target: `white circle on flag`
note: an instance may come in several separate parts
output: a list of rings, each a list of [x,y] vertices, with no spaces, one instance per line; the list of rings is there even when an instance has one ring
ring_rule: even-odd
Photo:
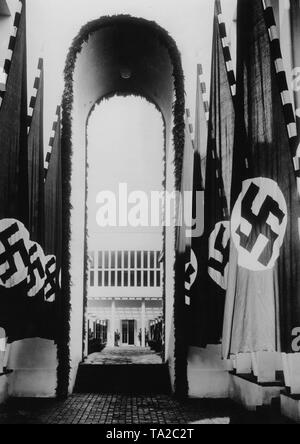
[[[0,286],[4,287],[8,289],[16,286],[25,281],[26,281],[27,277],[29,261],[29,257],[28,253],[30,244],[29,233],[25,226],[20,221],[13,219],[2,219],[0,222]]]
[[[230,221],[223,221],[217,223],[209,238],[209,248],[208,269],[208,273],[215,283],[223,289],[223,290],[227,290],[228,276],[229,260],[230,238]]]
[[[254,271],[264,271],[269,269],[273,269],[280,254],[280,250],[283,243],[286,231],[288,216],[287,205],[284,196],[277,183],[273,180],[261,177],[245,180],[243,183],[242,191],[234,207],[231,222],[231,233],[233,241],[238,252],[238,265],[244,268]]]

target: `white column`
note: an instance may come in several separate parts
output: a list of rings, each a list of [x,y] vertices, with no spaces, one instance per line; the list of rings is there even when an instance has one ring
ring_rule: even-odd
[[[115,340],[116,322],[116,304],[114,298],[112,301],[111,318],[112,332],[113,344],[113,348],[115,345]]]
[[[88,357],[88,347],[89,331],[89,321],[90,320],[86,319],[86,327],[84,341],[84,345],[83,356],[84,358]]]
[[[145,299],[143,299],[142,302],[141,319],[142,338],[142,347],[145,347],[146,343],[145,338],[146,318],[146,306]]]
[[[111,313],[109,322],[108,341],[108,347],[114,347],[115,345],[115,312],[116,314],[115,300],[113,299],[111,303]]]

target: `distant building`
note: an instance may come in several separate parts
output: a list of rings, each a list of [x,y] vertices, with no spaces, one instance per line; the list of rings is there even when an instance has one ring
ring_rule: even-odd
[[[97,245],[102,245],[89,253],[90,265],[89,271],[88,308],[87,314],[89,334],[90,338],[97,338],[111,347],[116,346],[145,346],[147,341],[150,336],[153,325],[161,321],[163,313],[162,277],[161,250],[160,246],[161,240],[161,235],[145,233],[131,234],[127,233],[121,236],[105,236],[105,242],[97,239]],[[102,248],[106,245],[111,248]]]

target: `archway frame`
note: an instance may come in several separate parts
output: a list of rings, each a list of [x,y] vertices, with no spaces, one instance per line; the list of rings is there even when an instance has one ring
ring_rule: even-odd
[[[62,104],[62,154],[63,202],[63,247],[61,291],[62,295],[60,303],[61,314],[59,322],[57,384],[57,397],[66,397],[70,391],[71,355],[70,351],[72,344],[71,326],[72,300],[71,250],[72,232],[72,206],[71,202],[72,188],[72,163],[74,152],[73,140],[74,84],[74,79],[77,60],[85,45],[99,32],[106,29],[116,29],[120,27],[135,27],[140,31],[145,30],[149,35],[151,34],[167,52],[172,68],[172,88],[174,95],[174,100],[172,104],[172,145],[174,153],[174,168],[175,190],[180,192],[185,138],[185,104],[184,79],[180,54],[176,44],[166,31],[154,22],[151,22],[141,18],[136,18],[126,15],[120,15],[111,17],[103,17],[93,21],[84,26],[73,42],[68,55],[64,74],[65,78],[65,87]],[[187,377],[187,350],[184,332],[184,264],[177,253],[174,266],[175,278],[174,287],[175,363],[175,391],[178,396],[185,396],[188,390]],[[147,99],[146,94],[132,88],[127,95],[141,95]],[[91,104],[88,115],[92,109],[104,96],[100,96]],[[110,94],[119,94],[126,95],[116,87]],[[175,231],[174,248],[175,252],[178,233],[178,227]],[[150,99],[159,110],[161,108],[155,99]],[[87,246],[85,233],[85,254]],[[86,272],[85,260],[82,265]],[[86,136],[86,126],[84,130]]]
[[[102,102],[117,97],[123,97],[121,98],[133,97],[146,100],[146,102],[153,106],[160,116],[162,120],[163,136],[163,178],[162,187],[164,192],[166,189],[166,152],[167,148],[166,125],[164,114],[158,105],[151,98],[144,95],[134,94],[131,93],[121,94],[118,91],[116,92],[109,93],[97,100],[89,112],[86,125],[86,159],[88,159],[88,133],[89,121],[97,106],[101,106]],[[89,262],[88,258],[89,252],[87,238],[88,240],[88,207],[87,203],[88,197],[88,172],[89,166],[87,165],[85,181],[86,181],[86,199],[85,230],[86,234],[85,253],[85,257],[86,259],[84,265],[85,269],[84,276],[84,301],[83,324],[83,351],[86,347],[87,335],[86,327],[87,323],[88,287],[89,273]],[[165,299],[166,285],[164,277],[165,273],[165,266],[163,272],[162,292],[163,302],[163,316],[165,319],[165,310],[166,312]],[[162,229],[162,239],[163,253],[165,254],[166,245],[165,244],[165,226]],[[165,344],[163,344],[163,363],[165,360]],[[83,358],[87,357],[83,352]],[[165,331],[163,333],[165,336]]]

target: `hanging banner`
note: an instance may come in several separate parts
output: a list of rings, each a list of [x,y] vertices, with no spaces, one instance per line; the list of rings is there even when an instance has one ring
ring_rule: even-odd
[[[198,270],[197,275],[191,290],[191,345],[205,347],[209,344],[219,344],[222,336],[224,307],[227,285],[230,243],[229,212],[233,141],[234,133],[234,107],[231,88],[228,75],[229,60],[225,59],[230,53],[228,48],[224,49],[226,35],[225,26],[221,19],[221,11],[218,1],[215,8],[213,42],[213,51],[210,106],[208,129],[208,146],[207,146],[204,217],[204,236],[193,238],[192,248],[197,260]]]
[[[30,105],[30,111],[32,114],[29,119],[28,150],[28,161],[29,205],[29,223],[28,227],[32,241],[38,242],[42,247],[44,244],[44,160],[44,127],[43,122],[44,116],[43,112],[44,94],[44,83],[43,60],[40,58],[38,67],[39,71],[39,75],[35,79],[34,87],[35,93],[31,98]]]
[[[275,31],[270,32],[267,24],[272,10],[268,8],[264,11],[262,0],[239,0],[237,20],[238,25],[237,80],[235,140],[233,160],[231,233],[232,237],[223,339],[223,358],[242,353],[265,351],[291,351],[293,330],[300,321],[300,256],[298,228],[300,209],[290,144],[291,126],[287,125],[287,112],[291,108],[287,102],[283,108],[282,99],[288,94],[283,95],[279,80],[283,78],[284,71],[277,75],[274,59],[276,53],[277,66],[281,66],[279,56],[280,50],[279,41],[271,38]]]
[[[49,150],[46,158],[45,177],[45,243],[46,265],[46,276],[44,300],[49,311],[48,317],[48,336],[57,339],[58,335],[58,328],[61,311],[61,302],[60,283],[62,252],[62,182],[61,159],[61,111],[58,106],[56,113],[56,120],[53,126],[53,133],[50,142]]]
[[[11,60],[7,60],[4,67],[7,79],[5,86],[5,91],[0,92],[0,143],[1,151],[0,174],[0,219],[9,218],[13,218],[18,220],[27,226],[28,222],[28,184],[27,121],[27,86],[26,63],[26,19],[25,2],[23,2],[21,14],[17,13],[15,19],[15,25],[17,29],[16,37],[11,37],[9,47],[12,55]]]
[[[184,396],[188,393],[187,374],[188,344],[189,321],[188,317],[190,300],[191,272],[191,267],[190,263],[191,257],[191,230],[192,208],[193,165],[194,157],[194,150],[188,121],[186,117],[185,124],[185,143],[183,157],[181,189],[181,197],[177,203],[179,219],[177,225],[176,253],[177,257],[175,273],[177,280],[177,287],[176,304],[174,312],[176,329],[175,335],[176,359],[176,385],[175,389],[177,396]]]
[[[300,37],[300,0],[290,0],[290,11],[291,33],[292,54],[293,68],[292,73],[293,77],[292,82],[292,87],[294,95],[295,106],[295,110],[297,125],[299,141],[300,141],[300,49],[299,45]]]

